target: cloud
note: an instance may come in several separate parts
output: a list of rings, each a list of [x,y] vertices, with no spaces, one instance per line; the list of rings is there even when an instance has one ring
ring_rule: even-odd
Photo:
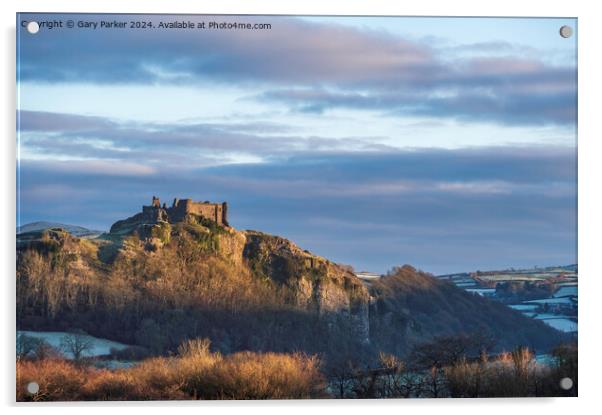
[[[378,111],[390,115],[453,118],[464,121],[491,122],[508,125],[575,124],[577,115],[575,70],[568,68],[547,68],[541,63],[524,60],[491,58],[485,59],[481,58],[465,64],[462,69],[439,80],[439,86],[432,88],[392,88],[388,90],[375,89],[361,92],[337,89],[315,88],[285,88],[270,90],[259,95],[257,99],[283,103],[296,112],[321,113],[336,108]]]
[[[73,114],[67,114],[38,111],[21,111],[17,110],[18,131],[25,131],[61,132],[70,131],[83,131],[104,129],[113,127],[117,124],[106,118],[92,116]]]
[[[467,121],[492,121],[504,124],[574,124],[576,120],[576,70],[573,65],[555,66],[538,59],[536,52],[525,56],[521,47],[503,42],[490,42],[456,46],[468,50],[493,49],[507,51],[506,55],[486,56],[463,56],[461,50],[456,53],[435,49],[420,41],[412,41],[385,32],[312,22],[286,17],[238,16],[234,17],[186,16],[193,21],[231,21],[272,24],[272,30],[129,30],[100,32],[89,30],[50,30],[37,37],[25,36],[20,38],[20,80],[24,82],[51,82],[117,84],[175,84],[189,87],[205,83],[224,83],[242,86],[250,84],[267,90],[258,99],[266,97],[289,105],[292,109],[318,113],[333,108],[352,108],[415,116],[424,115],[456,118]],[[155,25],[166,16],[144,16]],[[78,16],[90,20],[98,20],[104,17]],[[37,16],[22,15],[29,19]]]
[[[215,167],[205,171],[216,176],[227,177],[231,176],[265,178],[272,177],[273,169],[278,168],[278,178],[285,181],[319,179],[328,178],[328,182],[337,184],[340,180],[358,184],[375,180],[385,180],[390,181],[407,180],[463,182],[470,181],[499,181],[513,183],[531,184],[557,182],[576,180],[576,148],[546,146],[516,147],[493,146],[455,149],[422,148],[368,153],[357,153],[305,154],[293,155],[282,162],[255,166],[242,165],[223,168]]]
[[[377,153],[359,153],[299,154],[291,158],[250,165],[225,165],[209,168],[159,169],[156,174],[112,175],[101,169],[60,168],[46,161],[24,160],[21,169],[21,221],[50,220],[106,229],[115,221],[134,214],[155,195],[167,201],[175,197],[190,197],[197,200],[229,201],[232,225],[240,229],[258,229],[291,238],[305,248],[340,262],[352,264],[361,269],[383,271],[394,265],[410,263],[432,272],[449,272],[510,266],[527,266],[576,262],[576,154],[573,148],[493,147],[455,150],[426,149]]]
[[[233,123],[229,124],[200,122],[148,123],[129,121],[117,121],[101,117],[32,111],[19,111],[21,156],[25,159],[74,160],[95,159],[143,164],[156,167],[173,166],[184,168],[229,164],[238,160],[244,161],[289,156],[294,153],[313,152],[359,151],[383,151],[391,148],[374,142],[370,137],[352,137],[330,138],[326,137],[294,135],[286,125],[269,122]]]
[[[216,79],[227,81],[259,81],[293,83],[321,82],[366,83],[380,83],[387,80],[412,81],[427,77],[433,63],[430,51],[421,45],[377,31],[362,31],[347,27],[312,23],[293,18],[257,16],[216,17],[204,16],[186,16],[191,21],[227,20],[248,23],[266,22],[272,25],[272,30],[191,30],[133,30],[94,32],[89,30],[45,31],[43,42],[31,37],[21,37],[21,80],[116,83],[190,82],[195,80]],[[165,16],[150,15],[143,18],[156,24],[165,20]],[[99,20],[103,17],[87,16],[71,16],[72,19]],[[27,19],[41,18],[35,15],[23,15]]]
[[[52,162],[47,164],[49,164],[48,168],[57,171],[66,171],[77,174],[82,174],[95,175],[124,177],[133,176],[150,176],[156,174],[157,170],[150,166],[137,163],[103,160],[88,160],[86,161]]]

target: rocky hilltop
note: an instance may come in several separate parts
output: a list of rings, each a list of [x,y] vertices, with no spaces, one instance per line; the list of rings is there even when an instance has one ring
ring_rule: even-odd
[[[226,352],[241,350],[258,350],[323,352],[330,355],[377,353],[381,350],[402,355],[414,345],[437,335],[488,331],[499,338],[500,348],[523,344],[544,349],[562,339],[561,334],[539,322],[528,319],[500,304],[472,295],[407,266],[393,270],[389,275],[367,284],[358,278],[350,267],[338,264],[301,248],[285,238],[256,231],[239,231],[228,224],[227,205],[175,200],[170,209],[154,197],[151,205],[142,207],[142,212],[113,224],[109,232],[96,239],[81,239],[60,228],[18,234],[17,313],[19,327],[31,329],[56,329],[81,328],[92,334],[139,345],[158,353],[169,352],[187,338],[210,337],[217,349]]]
[[[341,319],[348,320],[359,338],[364,342],[368,342],[368,311],[369,297],[368,290],[349,268],[341,266],[300,248],[292,242],[284,238],[255,231],[239,231],[228,225],[226,215],[220,212],[227,212],[226,203],[194,202],[189,199],[175,199],[171,209],[161,205],[159,198],[153,197],[151,205],[143,207],[141,212],[127,219],[116,222],[111,226],[108,238],[117,241],[129,236],[137,236],[148,251],[155,252],[171,241],[172,236],[180,236],[184,233],[191,234],[196,240],[201,241],[212,254],[237,266],[246,266],[256,278],[265,279],[287,289],[291,293],[296,306],[309,310],[332,324]],[[177,209],[183,204],[187,209]]]

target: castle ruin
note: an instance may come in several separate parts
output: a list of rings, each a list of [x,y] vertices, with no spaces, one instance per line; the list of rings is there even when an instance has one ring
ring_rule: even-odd
[[[183,221],[188,214],[194,214],[205,218],[215,222],[220,225],[225,226],[229,226],[227,218],[227,202],[220,203],[200,202],[195,202],[191,199],[181,199],[175,198],[171,207],[167,207],[165,203],[162,206],[159,198],[153,196],[152,202],[150,206],[143,206],[143,215],[147,217],[150,222],[165,221],[171,223],[175,223]]]

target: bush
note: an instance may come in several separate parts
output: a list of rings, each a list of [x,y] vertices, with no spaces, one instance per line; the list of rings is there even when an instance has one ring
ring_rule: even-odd
[[[188,340],[181,344],[178,348],[178,352],[180,356],[185,357],[194,357],[205,356],[210,353],[211,340],[202,338],[204,339],[194,339]]]
[[[89,380],[82,391],[82,399],[87,400],[101,401],[110,400],[123,400],[132,399],[131,397],[136,396],[135,389],[135,384],[132,378],[123,372],[99,371]]]
[[[325,382],[319,370],[319,361],[314,357],[298,354],[287,354],[243,352],[228,356],[210,352],[208,339],[186,341],[180,348],[179,357],[148,359],[133,367],[114,371],[89,368],[63,360],[17,361],[17,401],[41,400],[60,401],[85,400],[158,400],[181,399],[293,399],[319,397],[325,396]],[[34,395],[28,394],[26,388],[31,380],[40,384],[40,391]]]
[[[318,359],[300,354],[285,355],[272,353],[260,354],[248,352],[241,352],[230,356],[207,373],[208,383],[213,386],[203,398],[210,399],[300,399],[323,396],[324,381],[319,371]]]
[[[17,401],[69,401],[81,399],[81,393],[85,382],[88,377],[86,370],[75,366],[71,363],[63,360],[46,359],[37,361],[19,361],[17,364],[17,380],[16,385],[17,389],[16,393]],[[39,390],[36,394],[32,395],[27,392],[27,385],[31,382],[36,382],[39,386]]]
[[[470,362],[463,359],[444,369],[446,379],[449,392],[452,397],[519,397],[542,396],[546,394],[542,389],[543,385],[550,376],[550,371],[547,367],[540,365],[535,362],[533,353],[526,348],[520,347],[510,353],[504,353],[492,360],[482,357],[480,361]]]

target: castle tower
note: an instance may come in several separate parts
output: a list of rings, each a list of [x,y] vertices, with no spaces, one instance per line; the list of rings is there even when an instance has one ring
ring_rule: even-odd
[[[222,205],[222,215],[221,220],[223,225],[228,226],[229,226],[228,220],[227,217],[227,211],[228,207],[227,202],[223,202]]]

